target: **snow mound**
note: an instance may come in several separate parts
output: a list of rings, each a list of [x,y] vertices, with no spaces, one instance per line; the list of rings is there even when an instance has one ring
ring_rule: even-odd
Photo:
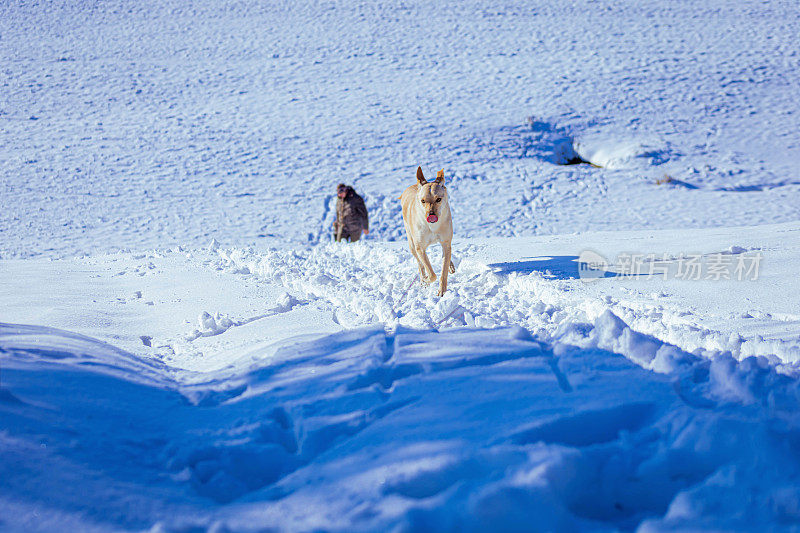
[[[582,159],[598,167],[613,169],[635,168],[643,162],[648,165],[658,165],[668,161],[668,156],[665,150],[656,148],[653,144],[637,141],[593,140],[582,140],[573,144],[574,152]]]

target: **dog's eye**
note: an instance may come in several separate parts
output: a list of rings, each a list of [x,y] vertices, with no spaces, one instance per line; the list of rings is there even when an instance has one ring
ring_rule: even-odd
[[[437,198],[436,201],[437,203],[441,202],[442,198]]]
[[[425,204],[423,203],[426,203],[424,199],[423,200],[422,198],[421,203]]]

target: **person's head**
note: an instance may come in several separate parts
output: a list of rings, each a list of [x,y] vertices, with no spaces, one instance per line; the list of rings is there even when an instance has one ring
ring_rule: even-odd
[[[337,187],[337,196],[340,198],[345,198],[347,194],[347,186],[344,184],[340,183]]]

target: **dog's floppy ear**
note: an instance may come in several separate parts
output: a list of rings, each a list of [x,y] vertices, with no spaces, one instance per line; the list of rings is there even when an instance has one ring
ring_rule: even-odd
[[[417,169],[416,172],[416,178],[419,183],[419,184],[423,185],[427,183],[427,181],[423,174],[423,172],[420,165]]]
[[[440,185],[444,183],[444,169],[441,169],[441,170],[437,172],[435,183],[440,184]]]

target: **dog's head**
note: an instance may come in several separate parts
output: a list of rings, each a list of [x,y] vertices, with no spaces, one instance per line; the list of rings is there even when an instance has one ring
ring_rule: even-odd
[[[430,223],[437,223],[441,214],[442,206],[448,205],[447,190],[444,184],[444,173],[443,169],[438,172],[435,181],[429,183],[424,176],[421,167],[417,167],[416,176],[419,185],[416,196],[416,201],[419,202],[425,213],[426,220]]]

